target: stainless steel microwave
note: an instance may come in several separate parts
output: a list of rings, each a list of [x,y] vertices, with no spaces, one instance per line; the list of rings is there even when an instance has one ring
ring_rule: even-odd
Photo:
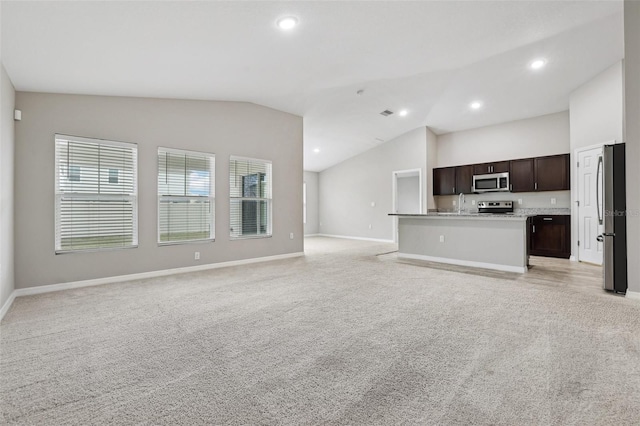
[[[508,171],[503,173],[499,173],[476,175],[473,176],[473,192],[478,193],[491,192],[510,191],[509,179],[509,175]]]

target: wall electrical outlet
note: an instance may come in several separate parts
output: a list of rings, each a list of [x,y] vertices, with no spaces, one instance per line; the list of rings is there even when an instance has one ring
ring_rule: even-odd
[[[194,257],[195,260],[200,260],[200,252],[195,252]]]
[[[445,240],[445,239],[444,235],[440,235],[439,240],[442,244]]]
[[[294,238],[294,234],[292,231],[289,236],[291,240],[292,239]]]
[[[475,205],[476,204],[476,200],[474,199],[472,199],[471,202],[472,205]]]
[[[371,207],[375,207],[376,203],[372,201],[371,203]]]
[[[457,202],[455,199],[453,200],[452,201],[453,206],[456,206]]]
[[[556,199],[557,198],[553,197],[551,199],[551,204],[554,205],[556,204]]]
[[[368,227],[370,231],[372,228],[372,224],[369,224]]]
[[[522,199],[518,199],[517,201],[518,205],[522,205]]]

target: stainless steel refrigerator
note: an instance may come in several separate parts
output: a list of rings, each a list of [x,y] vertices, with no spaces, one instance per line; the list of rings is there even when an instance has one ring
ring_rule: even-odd
[[[597,194],[599,221],[603,228],[603,233],[598,237],[598,241],[604,242],[603,263],[604,289],[624,294],[627,290],[626,203],[625,163],[625,144],[616,144],[612,145],[604,145],[603,154],[599,159],[597,170],[599,182],[602,182],[602,194],[598,189]]]

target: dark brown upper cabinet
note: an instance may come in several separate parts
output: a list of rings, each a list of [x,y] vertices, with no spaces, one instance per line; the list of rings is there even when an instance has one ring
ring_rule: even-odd
[[[501,161],[499,162],[485,163],[473,165],[473,174],[477,175],[484,174],[496,173],[509,172],[509,161]]]
[[[533,158],[513,160],[510,163],[510,192],[530,192],[535,191],[534,160]]]
[[[473,172],[473,165],[455,166],[455,174],[456,180],[455,193],[472,194]]]
[[[569,154],[562,154],[553,156],[539,157],[535,158],[535,191],[545,191],[566,190],[570,189],[570,173]]]
[[[455,167],[446,167],[444,168],[439,168],[433,169],[433,195],[452,195],[456,193],[456,180]]]
[[[489,163],[439,168],[433,169],[433,195],[452,195],[462,193],[468,194],[472,192],[473,175],[492,173],[510,172],[510,192],[527,192],[565,190],[570,190],[570,171],[569,154],[563,154],[550,156]]]

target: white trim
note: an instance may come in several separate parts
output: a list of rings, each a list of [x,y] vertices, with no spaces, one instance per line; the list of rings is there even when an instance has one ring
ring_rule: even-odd
[[[236,266],[304,256],[304,252],[297,252],[285,254],[247,259],[209,264],[154,271],[118,276],[109,277],[80,281],[16,289],[14,292],[16,297],[30,295],[52,292],[70,289],[100,285],[121,282],[152,278],[170,275]]]
[[[399,253],[397,253],[398,258],[403,258],[429,261],[463,266],[467,266],[488,269],[510,272],[523,273],[527,273],[527,267],[522,267],[505,265],[488,263],[446,258],[422,255]]]
[[[5,315],[9,310],[13,303],[16,296],[16,292],[14,289],[7,300],[0,310],[0,322],[4,317]]]
[[[394,171],[392,173],[392,198],[391,211],[394,213],[398,213],[397,206],[397,179],[400,177],[411,177],[417,175],[419,179],[419,214],[423,214],[423,195],[422,172],[422,168],[416,168],[414,169],[410,169]],[[392,239],[394,243],[398,242],[398,217],[392,217]],[[399,176],[404,175],[406,176]]]
[[[576,262],[577,261],[576,256],[571,255],[569,258],[569,261],[574,262]]]
[[[313,234],[304,234],[303,238],[304,237],[314,237],[321,236],[321,234],[315,233]]]
[[[324,234],[316,234],[316,236],[326,237],[333,238],[337,238],[355,240],[370,241],[375,242],[394,243],[394,241],[393,240],[381,239],[367,238],[363,237],[345,236],[340,235]]]
[[[640,292],[632,292],[627,290],[625,297],[625,298],[633,300],[640,300]]]

